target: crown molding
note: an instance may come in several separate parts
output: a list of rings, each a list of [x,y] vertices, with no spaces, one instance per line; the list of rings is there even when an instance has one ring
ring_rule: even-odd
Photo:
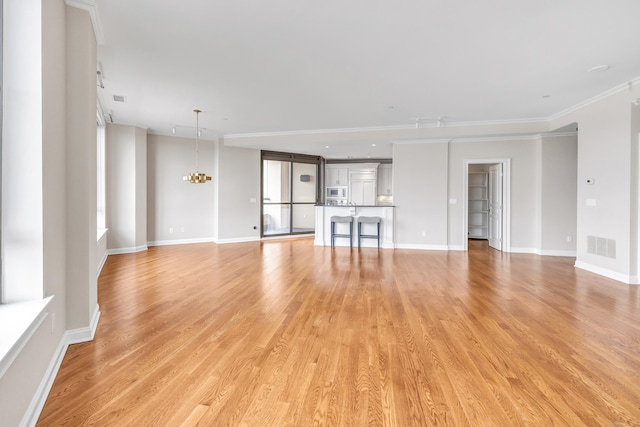
[[[97,9],[97,5],[96,0],[65,0],[65,5],[73,7],[83,10],[88,11],[91,19],[92,25],[96,39],[97,45],[104,45],[104,35],[102,31],[101,25]]]
[[[579,132],[573,131],[575,132],[557,132],[555,133],[553,132],[542,134],[537,135],[542,138],[566,137],[569,136],[577,136]]]
[[[415,126],[401,125],[397,126],[385,126],[371,127],[349,128],[322,129],[314,130],[284,131],[250,133],[236,134],[230,134],[224,135],[225,139],[235,139],[259,137],[288,136],[313,135],[331,133],[342,133],[386,131],[391,130],[415,129]]]
[[[453,128],[458,127],[481,126],[506,125],[529,123],[543,123],[548,122],[548,119],[540,118],[531,118],[527,119],[500,120],[482,121],[456,122],[446,122],[439,126],[436,123],[432,124],[422,125],[418,128],[413,125],[403,125],[353,128],[344,128],[294,131],[267,132],[236,134],[230,134],[224,135],[225,139],[235,139],[265,137],[270,137],[310,135],[333,133],[378,132],[381,131],[406,130],[437,128]]]
[[[555,114],[545,119],[549,122],[555,120],[588,106],[612,95],[628,89],[637,84],[640,83],[640,75],[624,83],[614,87],[595,96],[572,106]]]

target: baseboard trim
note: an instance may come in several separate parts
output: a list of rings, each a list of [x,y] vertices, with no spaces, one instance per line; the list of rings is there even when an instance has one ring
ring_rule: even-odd
[[[99,277],[109,255],[108,251],[105,251],[104,255],[99,263],[97,273],[97,277]]]
[[[513,253],[532,254],[540,255],[540,251],[534,248],[524,248],[512,247],[510,251],[508,252]]]
[[[125,254],[130,253],[134,253],[144,251],[148,249],[148,245],[141,245],[143,246],[125,248],[107,249],[107,255]]]
[[[580,261],[576,261],[574,265],[577,268],[612,279],[626,284],[633,285],[640,285],[640,282],[638,276],[634,276],[622,274],[611,270],[596,266]]]
[[[410,244],[396,244],[395,247],[397,249],[401,249],[424,250],[432,250],[445,251],[449,250],[449,246],[447,245],[432,245]]]
[[[251,236],[253,237],[234,238],[226,239],[213,239],[214,243],[219,244],[243,243],[252,242],[256,242],[261,240],[261,238],[256,236]]]
[[[186,244],[207,243],[213,243],[215,242],[214,238],[209,237],[207,238],[181,239],[169,240],[153,241],[147,242],[147,245],[151,247],[158,246],[165,246]]]
[[[90,325],[88,327],[75,329],[66,331],[67,338],[67,342],[69,345],[74,344],[91,341],[94,338],[100,316],[99,306],[96,305],[91,321]]]
[[[542,250],[539,255],[546,256],[568,257],[576,257],[578,252],[574,251],[549,250]]]
[[[69,345],[93,340],[100,316],[99,307],[97,303],[89,327],[65,331],[58,345],[36,392],[30,403],[19,427],[31,427],[35,426],[41,413],[63,360]]]
[[[35,426],[41,413],[63,360],[69,345],[68,342],[68,332],[65,332],[62,337],[59,343],[40,384],[20,424],[20,427],[31,427]]]

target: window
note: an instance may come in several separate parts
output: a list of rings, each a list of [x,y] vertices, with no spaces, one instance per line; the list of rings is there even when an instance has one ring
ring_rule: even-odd
[[[315,205],[318,201],[320,192],[318,176],[319,168],[322,159],[316,156],[282,153],[266,152],[262,151],[262,236],[286,235],[312,233],[315,228]]]
[[[2,49],[3,45],[3,2],[0,0],[0,305],[3,301],[3,293],[2,270],[3,259],[2,246],[1,242],[2,242],[2,202],[1,204],[2,196],[2,154],[2,124],[3,112],[2,108],[3,102],[3,53]]]
[[[106,228],[106,206],[105,175],[106,171],[105,154],[105,133],[106,133],[104,117],[101,113],[101,109],[98,104],[97,115],[97,134],[96,138],[97,146],[97,194],[97,220],[98,240],[103,235]]]

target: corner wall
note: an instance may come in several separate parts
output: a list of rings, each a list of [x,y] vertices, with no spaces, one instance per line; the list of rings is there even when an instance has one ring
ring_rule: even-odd
[[[447,215],[448,207],[449,152],[447,142],[395,144],[393,150],[393,181],[394,194],[395,242],[397,247],[402,248],[429,249],[448,249],[447,233],[448,227]]]
[[[147,149],[146,130],[135,127],[125,125],[107,124],[106,131],[106,202],[107,206],[106,221],[108,230],[107,241],[107,248],[111,253],[140,251],[147,249]]]
[[[200,139],[199,156],[200,172],[208,173],[214,180],[201,184],[194,184],[183,181],[183,176],[195,171],[195,139],[149,134],[147,146],[147,234],[149,245],[156,245],[213,241],[214,205],[214,193],[215,178],[213,174],[214,154],[214,141]]]
[[[640,95],[640,85],[627,87],[591,102],[552,121],[552,128],[559,128],[575,121],[578,127],[577,208],[577,255],[576,266],[627,283],[638,283],[637,253],[638,239],[637,179],[638,173],[638,135],[634,130],[634,108],[632,104]],[[589,236],[615,241],[615,251],[607,256],[591,253],[588,246]],[[593,180],[594,184],[587,184],[588,179]]]
[[[215,183],[217,190],[218,230],[217,243],[224,243],[260,240],[260,160],[260,150],[229,147],[220,142],[216,159],[218,166],[218,179]]]

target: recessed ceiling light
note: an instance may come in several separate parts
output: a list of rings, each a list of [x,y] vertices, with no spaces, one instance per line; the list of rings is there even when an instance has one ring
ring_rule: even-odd
[[[552,96],[550,95],[543,95],[542,98],[549,98]]]
[[[591,68],[587,70],[587,72],[592,73],[604,72],[608,70],[611,67],[608,65],[600,65],[592,67]]]
[[[372,147],[376,147],[376,144],[374,143],[373,142]]]
[[[325,149],[331,148],[327,145],[326,144]]]

